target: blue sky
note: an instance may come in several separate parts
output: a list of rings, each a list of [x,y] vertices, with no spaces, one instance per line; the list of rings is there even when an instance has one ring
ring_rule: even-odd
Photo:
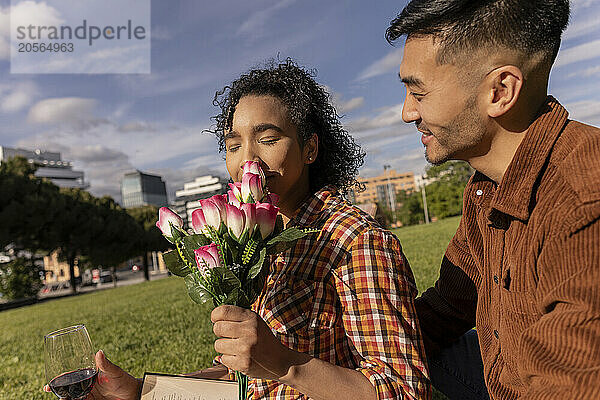
[[[397,77],[402,47],[394,48],[385,41],[384,33],[389,23],[405,5],[406,1],[339,1],[295,0],[151,1],[151,74],[11,74],[9,45],[9,0],[0,0],[0,145],[59,151],[79,169],[83,169],[95,195],[109,194],[120,201],[119,183],[123,173],[136,168],[164,176],[171,193],[196,176],[210,172],[226,176],[222,155],[217,152],[215,139],[201,131],[211,126],[210,117],[218,111],[212,104],[214,93],[251,67],[271,57],[291,57],[304,66],[317,69],[317,81],[330,89],[344,124],[369,155],[360,175],[372,176],[382,172],[385,163],[398,170],[421,173],[426,165],[419,134],[414,127],[401,122],[401,109],[405,91]],[[569,109],[572,117],[600,127],[600,0],[574,0],[572,4],[572,18],[551,77],[550,91]],[[30,6],[52,6],[53,2],[32,1]]]

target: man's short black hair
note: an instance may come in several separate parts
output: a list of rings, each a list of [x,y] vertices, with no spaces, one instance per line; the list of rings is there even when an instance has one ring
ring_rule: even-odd
[[[471,52],[489,46],[502,47],[517,51],[524,55],[532,55],[542,54],[546,60],[552,63],[556,57],[560,44],[562,33],[568,25],[570,9],[568,0],[412,0],[392,22],[386,31],[386,39],[391,43],[402,36],[423,36],[432,35],[439,40],[440,46],[437,59],[440,64],[453,62],[457,55]]]

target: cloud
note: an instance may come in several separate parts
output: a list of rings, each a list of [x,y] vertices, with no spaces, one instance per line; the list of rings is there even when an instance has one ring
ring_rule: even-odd
[[[268,23],[269,19],[279,11],[293,4],[297,0],[280,0],[280,1],[265,9],[254,13],[239,27],[236,33],[239,36],[244,36],[247,38],[254,40],[265,35],[264,28]]]
[[[575,63],[600,57],[600,40],[597,40],[589,42],[580,45],[565,49],[560,51],[557,60],[555,64],[555,68],[558,68]]]
[[[354,81],[362,81],[367,80],[374,77],[385,74],[391,71],[399,69],[400,64],[402,60],[403,53],[403,49],[399,48],[393,50],[382,58],[374,62],[367,67],[361,72],[358,75]]]
[[[176,127],[169,123],[159,124],[151,124],[143,120],[128,124],[120,125],[108,120],[95,118],[90,121],[106,121],[102,123],[82,125],[72,124],[51,126],[48,130],[18,141],[18,145],[25,148],[59,149],[66,160],[73,161],[76,169],[84,170],[86,180],[91,184],[89,191],[98,196],[107,194],[120,201],[120,182],[124,173],[136,169],[161,175],[167,180],[169,193],[173,193],[191,178],[216,171],[222,176],[226,174],[222,157],[218,152],[214,137],[201,133],[203,126],[183,126]],[[130,129],[125,135],[122,131],[123,127],[129,125]],[[91,110],[87,115],[92,115]]]
[[[38,3],[34,1],[23,1],[12,7],[0,7],[0,60],[10,60],[10,26],[27,26],[31,24],[35,25],[44,26],[54,25],[55,26],[61,25],[64,21],[61,17],[59,12],[54,8],[43,2]]]
[[[595,66],[587,68],[583,70],[572,73],[568,75],[569,78],[578,77],[589,77],[597,75],[600,75],[600,64],[599,66]]]
[[[70,150],[70,156],[76,158],[76,160],[87,163],[110,162],[117,160],[125,160],[129,158],[125,153],[100,145],[88,145],[90,146],[74,147]]]
[[[7,113],[13,113],[19,111],[28,106],[32,103],[34,98],[38,96],[38,89],[34,82],[30,81],[24,81],[14,84],[0,86],[0,111]]]
[[[145,122],[141,121],[132,121],[119,126],[118,129],[119,131],[124,133],[133,132],[151,131],[155,131],[155,128],[151,125]]]
[[[403,103],[395,105],[381,108],[375,116],[367,116],[358,118],[349,122],[346,127],[349,131],[357,135],[363,132],[375,129],[404,125],[402,118],[402,113]]]
[[[335,101],[334,99],[334,104],[336,104],[336,109],[339,114],[343,114],[362,107],[364,105],[365,101],[364,97],[355,97],[351,99],[345,101],[342,99]]]
[[[563,41],[572,40],[584,36],[595,31],[599,29],[598,20],[599,15],[594,15],[591,17],[584,21],[577,20],[576,23],[571,23],[568,27],[563,36]]]
[[[40,101],[30,108],[27,119],[29,123],[40,124],[56,124],[73,122],[90,120],[94,119],[93,112],[97,104],[96,100],[76,97],[67,97],[65,98],[51,98]]]
[[[11,25],[18,26],[26,26],[30,25],[39,26],[58,26],[64,23],[65,21],[58,10],[50,6],[46,2],[22,1],[15,6],[10,8],[10,17]]]
[[[600,122],[600,101],[594,100],[584,100],[580,101],[569,103],[564,107],[569,110],[570,118],[581,121],[585,123],[596,123]]]
[[[331,101],[335,108],[338,114],[344,114],[359,108],[363,107],[365,103],[364,96],[356,97],[346,100],[342,94],[334,90],[330,87],[326,85],[322,85],[326,92],[330,94]]]

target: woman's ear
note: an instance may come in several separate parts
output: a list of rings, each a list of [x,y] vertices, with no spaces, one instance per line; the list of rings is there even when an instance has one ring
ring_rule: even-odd
[[[313,133],[309,139],[305,141],[303,149],[304,162],[307,164],[312,164],[316,159],[318,155],[318,147],[319,143],[317,134]]]

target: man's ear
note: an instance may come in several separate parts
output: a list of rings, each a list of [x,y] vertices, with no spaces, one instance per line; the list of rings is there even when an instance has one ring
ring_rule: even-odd
[[[490,117],[495,118],[503,116],[514,107],[518,100],[524,83],[524,75],[520,68],[512,65],[506,65],[495,69],[489,73],[487,77],[484,81],[484,89],[487,93],[487,113]]]
[[[317,134],[313,133],[311,137],[305,141],[303,148],[304,163],[308,164],[312,164],[316,159],[318,155],[318,150],[319,142]]]

